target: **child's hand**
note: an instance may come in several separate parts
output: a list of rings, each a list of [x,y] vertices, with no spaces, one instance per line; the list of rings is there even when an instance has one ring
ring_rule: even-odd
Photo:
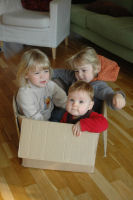
[[[116,107],[114,108],[121,109],[125,106],[126,102],[125,99],[122,94],[118,93],[114,95],[113,100],[113,105]]]
[[[81,135],[80,122],[77,122],[77,123],[73,125],[72,129],[74,137],[75,136],[80,136]]]

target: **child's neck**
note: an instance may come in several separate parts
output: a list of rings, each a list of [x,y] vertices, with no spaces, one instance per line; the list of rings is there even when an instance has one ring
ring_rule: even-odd
[[[77,119],[78,118],[82,116],[72,116],[72,119]]]

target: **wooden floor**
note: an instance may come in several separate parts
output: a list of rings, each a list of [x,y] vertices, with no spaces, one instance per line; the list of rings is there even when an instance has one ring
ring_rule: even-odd
[[[117,60],[121,68],[118,79],[115,83],[111,83],[110,86],[115,90],[123,89],[127,97],[127,102],[126,106],[123,110],[117,111],[108,110],[108,119],[109,123],[108,136],[108,145],[107,158],[103,158],[103,148],[102,137],[100,137],[96,158],[95,173],[91,174],[58,171],[42,170],[22,167],[17,157],[18,143],[12,108],[12,97],[17,88],[15,80],[16,77],[17,67],[21,54],[17,55],[9,60],[5,59],[2,53],[0,55],[0,200],[108,200],[133,200],[133,70],[133,66],[125,61],[114,56],[96,47],[97,52],[114,59]],[[47,48],[40,48],[46,52],[50,59],[53,67],[63,67],[65,59],[85,46],[90,45],[87,41],[77,37],[71,37],[67,48],[63,42],[57,50],[57,58],[54,62],[51,57],[51,50]]]

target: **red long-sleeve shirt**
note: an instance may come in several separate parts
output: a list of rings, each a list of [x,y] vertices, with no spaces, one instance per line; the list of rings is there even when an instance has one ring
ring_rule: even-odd
[[[81,131],[86,131],[91,132],[100,133],[107,129],[108,127],[108,123],[105,117],[101,114],[95,112],[91,112],[90,116],[88,118],[80,119],[80,125]],[[68,112],[65,112],[61,121],[61,122],[66,123],[67,123],[67,120]]]

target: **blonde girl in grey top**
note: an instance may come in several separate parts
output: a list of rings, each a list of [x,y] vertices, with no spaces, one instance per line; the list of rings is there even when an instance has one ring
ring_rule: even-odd
[[[54,106],[61,108],[65,108],[67,97],[65,92],[54,82],[50,80],[51,75],[52,71],[51,69],[49,60],[47,56],[41,51],[37,49],[32,49],[25,52],[22,57],[19,65],[19,69],[17,75],[17,79],[20,87],[17,94],[16,99],[19,112],[21,114],[27,117],[28,118],[30,118],[38,120],[48,120],[51,118],[51,114],[54,110]]]

